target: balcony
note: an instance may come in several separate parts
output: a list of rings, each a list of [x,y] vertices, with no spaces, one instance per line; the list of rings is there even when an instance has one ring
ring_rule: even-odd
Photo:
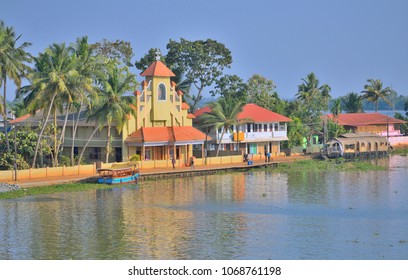
[[[281,140],[282,140],[287,137],[287,132],[285,131],[269,131],[265,132],[240,132],[237,134],[236,132],[232,133],[226,133],[223,135],[222,142],[224,143],[240,141],[241,142],[250,142],[269,141],[273,141],[274,139]],[[218,139],[219,135],[216,137],[214,134],[213,139]],[[238,138],[237,140],[237,136],[238,134]]]

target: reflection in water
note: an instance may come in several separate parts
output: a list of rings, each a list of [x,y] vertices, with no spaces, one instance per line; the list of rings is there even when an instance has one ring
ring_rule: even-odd
[[[389,165],[389,171],[349,172],[305,172],[273,173],[267,170],[144,182],[140,185],[74,193],[64,193],[0,201],[0,259],[385,259],[408,259],[408,243],[408,187],[402,183],[408,180],[408,158],[395,156],[378,163]]]

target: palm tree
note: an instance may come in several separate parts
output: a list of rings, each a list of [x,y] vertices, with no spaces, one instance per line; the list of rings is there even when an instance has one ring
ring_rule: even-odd
[[[41,127],[34,154],[32,166],[34,169],[41,139],[50,116],[51,112],[55,113],[63,106],[64,102],[71,102],[75,94],[90,86],[89,80],[81,77],[78,72],[77,68],[78,62],[72,52],[72,49],[65,46],[65,44],[53,44],[42,53],[35,60],[35,70],[31,72],[28,76],[31,82],[31,84],[21,89],[19,94],[29,94],[25,97],[25,101],[28,106],[29,111],[34,112],[39,109],[46,110],[46,114]],[[57,142],[56,118],[54,116],[54,166],[58,163],[57,158],[59,146]]]
[[[350,92],[343,98],[345,111],[348,113],[357,113],[364,112],[363,108],[362,99],[357,93],[351,92]]]
[[[240,101],[234,98],[222,97],[216,101],[209,104],[211,111],[207,112],[200,116],[203,128],[208,127],[213,127],[217,131],[221,128],[221,134],[218,140],[218,145],[216,155],[217,157],[221,146],[221,142],[225,132],[231,130],[232,126],[240,123],[237,119],[237,116],[242,110],[244,104]]]
[[[89,83],[90,82],[95,79],[96,72],[97,72],[94,54],[94,48],[88,42],[88,37],[84,36],[85,37],[78,38],[76,42],[73,47],[76,56],[78,60],[78,71],[83,78],[87,78]],[[76,112],[76,120],[73,119],[73,126],[71,148],[71,165],[75,165],[74,155],[74,151],[76,134],[82,110],[85,105],[88,110],[91,110],[91,100],[97,99],[95,88],[93,87],[88,87],[83,89],[83,91],[78,92],[74,99],[70,110]]]
[[[307,143],[309,143],[313,133],[316,129],[316,125],[320,125],[321,121],[320,119],[322,112],[328,110],[329,106],[328,104],[331,97],[330,94],[331,88],[327,84],[319,85],[319,81],[316,77],[313,72],[308,74],[306,78],[301,80],[304,82],[298,86],[298,93],[296,94],[297,100],[301,102],[299,112],[297,116],[301,119],[305,125],[305,131],[307,131]]]
[[[385,102],[391,106],[393,105],[391,101],[386,97],[393,92],[395,92],[389,87],[383,88],[383,84],[381,80],[368,79],[367,82],[370,84],[364,85],[364,90],[361,92],[365,94],[362,97],[362,98],[374,103],[376,107],[375,108],[375,112],[379,111],[378,110],[378,103],[380,99],[384,100]]]
[[[329,99],[331,98],[330,93],[331,89],[326,83],[319,87],[319,81],[313,72],[307,75],[306,79],[302,79],[303,83],[298,86],[298,92],[296,95],[297,99],[306,103],[307,104],[313,103],[317,101],[321,103],[322,99],[324,105],[322,109],[327,111]]]
[[[3,85],[3,103],[2,107],[3,107],[2,113],[3,117],[6,141],[7,151],[10,152],[10,148],[8,136],[7,119],[7,79],[11,79],[20,89],[22,77],[24,77],[29,69],[26,63],[31,62],[31,55],[24,50],[32,44],[25,42],[18,46],[16,45],[21,36],[16,36],[15,32],[13,27],[6,27],[3,21],[0,21],[0,86]]]
[[[342,108],[341,104],[342,100],[339,98],[335,100],[333,105],[331,109],[331,113],[333,114],[334,119],[337,119],[339,115],[340,115],[342,111]]]
[[[97,126],[88,141],[89,144],[89,141],[97,129],[107,125],[108,135],[107,134],[106,155],[105,163],[108,163],[111,149],[111,129],[112,125],[115,125],[118,132],[120,133],[127,122],[130,114],[135,114],[135,110],[132,109],[130,105],[134,104],[135,101],[134,96],[125,96],[124,94],[133,89],[136,83],[135,76],[123,68],[119,69],[115,64],[108,64],[105,74],[100,73],[98,80],[99,84],[98,99],[93,106],[93,110],[89,113],[88,118],[89,121],[96,121]],[[82,159],[83,153],[87,145],[82,149],[82,152],[79,161]]]

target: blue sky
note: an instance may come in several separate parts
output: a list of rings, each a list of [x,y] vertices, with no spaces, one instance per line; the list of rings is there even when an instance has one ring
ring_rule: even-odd
[[[138,60],[151,48],[159,48],[166,54],[166,45],[170,39],[204,40],[210,38],[219,41],[232,51],[233,65],[226,73],[235,74],[246,80],[254,74],[259,74],[276,82],[278,95],[286,99],[294,98],[302,78],[313,71],[321,82],[331,85],[333,97],[338,97],[352,91],[360,93],[368,78],[381,79],[385,86],[392,86],[399,94],[408,95],[408,1],[402,0],[302,0],[253,0],[249,1],[237,0],[213,0],[199,1],[177,0],[121,0],[113,1],[101,0],[97,1],[75,0],[64,1],[54,0],[0,0],[0,19],[5,21],[6,25],[13,26],[18,34],[22,34],[21,40],[31,42],[30,52],[36,55],[52,43],[73,42],[79,37],[87,35],[91,43],[105,38],[111,40],[119,39],[131,42],[135,55],[133,60]],[[134,74],[140,74],[138,70],[134,67]]]

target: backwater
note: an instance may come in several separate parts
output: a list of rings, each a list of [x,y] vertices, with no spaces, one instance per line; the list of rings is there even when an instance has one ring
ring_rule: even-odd
[[[273,172],[267,169],[183,178],[147,181],[132,185],[81,192],[41,195],[0,201],[0,259],[189,259],[282,259],[291,260],[314,259],[408,259],[408,157],[392,156],[375,161],[388,167],[386,171],[309,171]]]

